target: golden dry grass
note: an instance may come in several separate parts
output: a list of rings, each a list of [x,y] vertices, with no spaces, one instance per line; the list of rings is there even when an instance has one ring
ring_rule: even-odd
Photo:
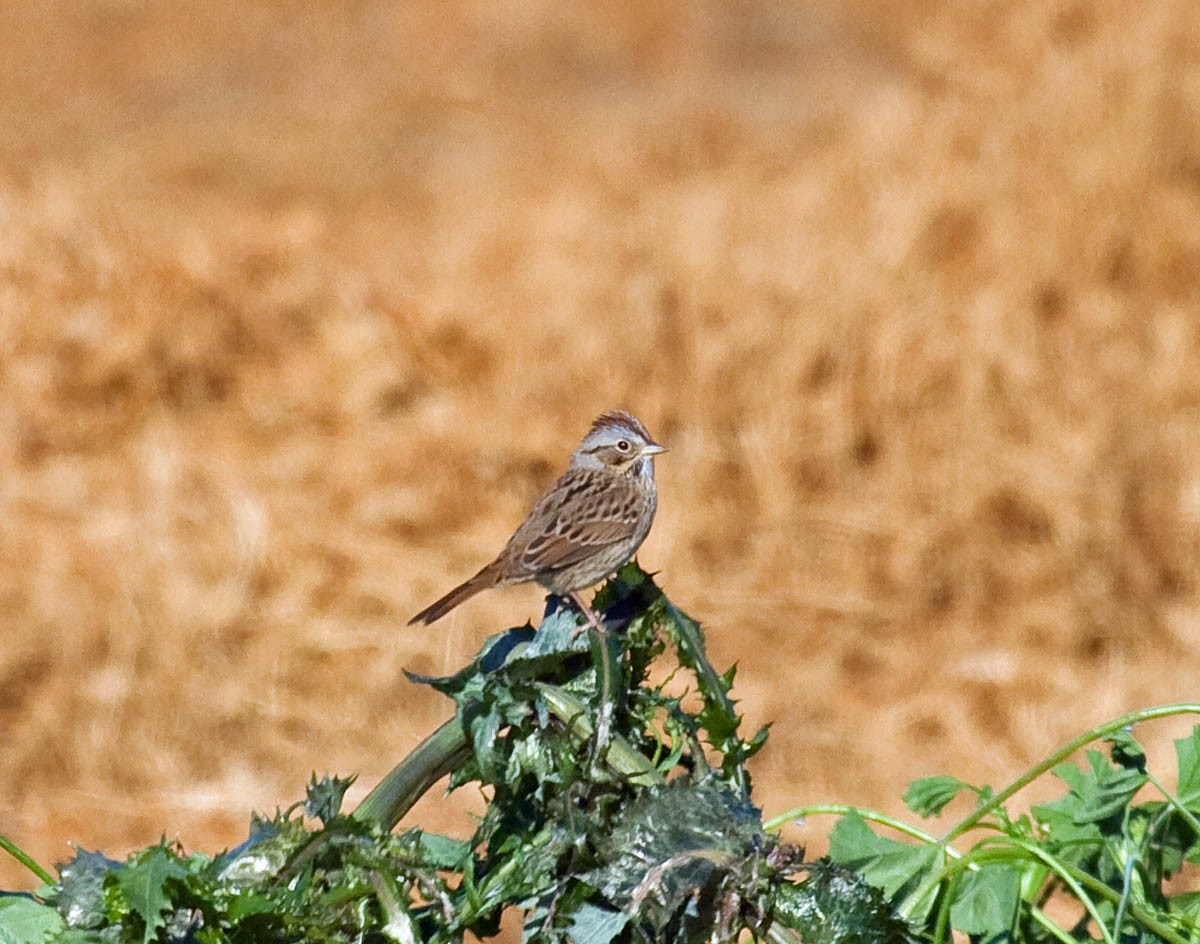
[[[295,800],[311,769],[361,773],[365,788],[443,717],[446,704],[405,682],[400,670],[450,671],[491,631],[538,612],[536,589],[485,594],[430,631],[403,628],[404,619],[494,553],[597,411],[627,405],[673,450],[660,464],[661,517],[641,556],[679,604],[706,622],[716,663],[742,662],[738,690],[751,723],[779,721],[757,768],[760,801],[774,813],[793,803],[837,800],[896,809],[908,778],[941,771],[999,783],[1087,725],[1131,708],[1198,696],[1200,619],[1200,6],[1191,0],[982,3],[511,3],[60,0],[0,4],[0,510],[0,732],[0,829],[45,862],[68,855],[68,839],[118,855],[167,834],[211,850],[243,837],[248,812]],[[28,886],[28,875],[0,861],[0,886]],[[456,821],[431,802],[422,809],[433,826]]]

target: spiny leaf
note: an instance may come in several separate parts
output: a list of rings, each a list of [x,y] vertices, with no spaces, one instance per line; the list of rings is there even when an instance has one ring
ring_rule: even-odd
[[[587,652],[590,644],[587,633],[581,631],[575,612],[565,608],[556,610],[543,620],[528,645],[516,648],[506,660],[505,665],[510,668],[521,667],[530,672],[542,673],[547,667],[564,662],[564,658],[576,656]]]
[[[529,644],[536,637],[532,626],[526,625],[495,634],[485,641],[480,651],[470,663],[457,672],[443,677],[422,675],[405,670],[405,675],[414,683],[427,685],[442,693],[461,701],[469,697],[478,697],[484,685],[487,673],[493,672],[501,668],[518,648]]]
[[[318,781],[314,771],[306,789],[305,812],[308,816],[319,819],[322,823],[327,824],[340,813],[341,807],[346,791],[355,782],[356,776],[345,778],[332,777],[327,774]]]
[[[689,907],[698,908],[697,914],[710,915],[719,910],[715,888],[744,861],[754,856],[767,839],[762,835],[760,812],[728,786],[713,778],[698,785],[680,782],[647,791],[621,811],[597,851],[605,865],[586,874],[586,881],[600,890],[609,902],[631,912],[656,938]]]
[[[120,867],[120,863],[99,853],[77,848],[75,857],[69,862],[57,865],[60,877],[54,898],[59,913],[71,928],[89,929],[101,927],[106,918],[104,894],[104,879],[111,871]]]
[[[662,602],[666,630],[674,642],[680,663],[695,673],[703,706],[698,718],[709,742],[722,756],[721,770],[726,779],[748,794],[750,789],[750,779],[744,765],[747,759],[761,749],[767,737],[766,728],[762,729],[748,742],[741,740],[738,733],[742,718],[729,694],[736,672],[736,666],[719,675],[713,668],[707,657],[701,625],[677,608],[663,595]]]
[[[251,886],[274,878],[298,850],[309,841],[310,834],[298,819],[289,819],[280,813],[273,821],[256,815],[252,819],[249,839],[214,859],[213,868],[221,880],[236,885]]]
[[[744,742],[744,748],[741,754],[741,761],[744,762],[757,754],[765,745],[769,736],[773,722],[768,722],[761,727],[749,740]]]
[[[189,872],[164,845],[160,844],[140,853],[116,873],[116,880],[130,906],[145,922],[143,944],[153,940],[157,929],[164,924],[163,914],[172,904],[165,890],[166,883],[173,879],[184,879]]]
[[[499,709],[493,706],[489,709],[484,709],[478,712],[470,711],[464,714],[463,721],[473,742],[475,757],[484,778],[488,781],[495,781],[499,775],[502,760],[497,738],[501,723],[501,715]]]
[[[721,743],[737,730],[740,720],[733,701],[728,696],[728,686],[733,677],[728,672],[724,678],[714,671],[707,659],[703,631],[699,624],[666,600],[665,605],[669,628],[676,643],[680,662],[697,674],[704,706],[701,716],[702,722],[714,740],[714,745],[720,749]]]

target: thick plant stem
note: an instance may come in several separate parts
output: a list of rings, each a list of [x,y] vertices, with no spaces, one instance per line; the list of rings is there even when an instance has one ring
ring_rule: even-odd
[[[429,788],[469,758],[472,747],[457,717],[445,722],[387,775],[361,802],[351,815],[356,819],[390,831]],[[656,768],[621,736],[613,734],[600,755],[617,772],[646,784],[663,783],[663,778]],[[538,687],[552,713],[561,720],[581,743],[588,743],[594,735],[594,728],[583,703],[556,686],[540,683]]]
[[[459,720],[455,717],[444,723],[386,776],[363,800],[351,815],[359,821],[374,824],[385,830],[391,830],[432,785],[452,771],[470,756],[470,745]]]

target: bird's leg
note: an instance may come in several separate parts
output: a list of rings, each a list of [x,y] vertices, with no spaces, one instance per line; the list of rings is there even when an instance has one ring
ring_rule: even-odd
[[[607,635],[607,631],[593,610],[585,602],[579,591],[570,591],[569,595],[572,600],[579,608],[585,616],[589,624],[603,637]],[[576,638],[583,630],[584,626],[578,626],[572,634],[572,638]]]

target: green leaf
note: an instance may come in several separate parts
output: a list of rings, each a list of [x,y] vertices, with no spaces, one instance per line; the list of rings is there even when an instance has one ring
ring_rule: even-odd
[[[1146,756],[1144,750],[1132,735],[1131,731],[1127,727],[1111,734],[1103,740],[1112,745],[1111,750],[1112,760],[1118,765],[1145,773],[1146,769]]]
[[[1177,796],[1183,806],[1193,813],[1200,813],[1200,726],[1196,726],[1188,736],[1175,741],[1178,769],[1178,777]]]
[[[0,944],[43,944],[49,936],[61,934],[66,928],[65,923],[57,911],[48,905],[42,904],[23,894],[0,894]]]
[[[264,895],[248,892],[244,892],[233,897],[225,909],[230,921],[238,922],[247,917],[272,912],[277,906],[276,902]]]
[[[767,729],[761,729],[748,743],[737,736],[742,719],[736,710],[736,703],[729,695],[736,672],[736,665],[722,674],[717,673],[707,658],[704,635],[701,625],[675,606],[664,596],[662,606],[667,633],[675,645],[679,663],[694,673],[703,705],[698,718],[710,744],[722,754],[721,770],[726,779],[748,794],[750,789],[749,777],[744,766],[745,760],[762,748],[767,736]]]
[[[508,630],[489,637],[475,657],[468,665],[452,675],[442,677],[422,675],[405,670],[405,676],[415,683],[428,685],[436,690],[453,698],[460,704],[480,697],[486,682],[487,674],[502,668],[515,653],[535,639],[535,631],[527,625]]]
[[[1076,826],[1098,823],[1121,814],[1132,798],[1147,780],[1146,775],[1135,769],[1111,765],[1099,751],[1087,751],[1088,768],[1082,769],[1070,764],[1060,764],[1052,772],[1067,784],[1069,794],[1052,803],[1034,807],[1034,813],[1041,821],[1046,813],[1058,812]]]
[[[520,667],[532,671],[543,670],[563,662],[564,658],[587,652],[590,646],[588,633],[581,631],[574,612],[563,608],[542,621],[529,644],[515,650],[505,663],[510,667]]]
[[[934,816],[940,813],[948,803],[963,790],[974,790],[972,786],[952,776],[939,775],[921,779],[911,782],[903,797],[904,804],[913,812],[924,817]]]
[[[888,898],[895,899],[900,891],[916,884],[918,877],[940,863],[942,852],[940,847],[932,844],[914,845],[877,836],[858,814],[852,812],[841,818],[831,832],[829,855],[832,860],[861,874],[872,884],[882,889]]]
[[[117,882],[130,906],[145,922],[143,944],[154,939],[157,929],[164,924],[163,912],[171,907],[171,901],[165,891],[165,884],[172,879],[184,879],[188,874],[187,870],[165,846],[160,844],[137,855],[125,866],[117,871]]]
[[[502,755],[498,749],[497,738],[502,720],[499,709],[493,705],[489,710],[478,712],[465,712],[463,718],[464,726],[468,731],[473,743],[475,758],[486,781],[493,782],[498,779]]]
[[[1039,825],[1042,836],[1042,844],[1045,848],[1075,864],[1079,864],[1095,855],[1102,842],[1102,831],[1100,826],[1093,822],[1077,823],[1072,811],[1074,800],[1068,796],[1053,803],[1035,806],[1030,810]]]
[[[574,944],[609,944],[625,927],[629,921],[629,915],[621,911],[617,911],[585,902],[572,914],[568,932]]]
[[[987,865],[975,871],[966,871],[959,882],[950,913],[951,923],[954,928],[967,934],[991,937],[1008,931],[1012,926],[1020,899],[1021,869],[1011,865]]]
[[[765,745],[770,733],[773,722],[768,722],[761,727],[750,739],[744,742],[744,750],[742,751],[740,760],[743,762],[756,755]]]
[[[422,864],[429,868],[450,870],[461,868],[471,854],[471,843],[434,833],[421,832],[419,838],[421,848]]]

